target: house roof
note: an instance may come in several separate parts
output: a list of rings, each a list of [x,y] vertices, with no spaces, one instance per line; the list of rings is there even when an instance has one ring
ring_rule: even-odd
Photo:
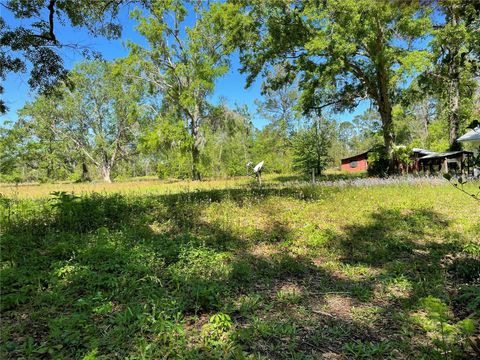
[[[348,161],[348,160],[364,156],[365,156],[372,150],[366,150],[368,151],[351,156],[344,158],[341,159],[342,163],[344,161]]]
[[[480,144],[480,127],[476,127],[476,128],[471,130],[457,139],[458,141],[463,142],[475,142],[473,143],[479,142]]]
[[[462,154],[473,154],[472,152],[464,151],[451,151],[449,152],[432,152],[429,154],[420,158],[420,160],[424,160],[438,158],[442,158],[455,157]]]

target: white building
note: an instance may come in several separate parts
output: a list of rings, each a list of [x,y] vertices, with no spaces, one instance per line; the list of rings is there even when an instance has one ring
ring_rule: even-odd
[[[471,142],[472,144],[480,146],[480,126],[478,126],[460,137],[457,141],[462,142]]]
[[[473,144],[475,148],[474,147],[474,152],[475,156],[479,156],[480,144],[480,126],[478,126],[468,132],[457,139],[457,141],[462,142],[468,142]],[[474,176],[479,178],[480,174],[480,169],[475,167],[474,172]]]

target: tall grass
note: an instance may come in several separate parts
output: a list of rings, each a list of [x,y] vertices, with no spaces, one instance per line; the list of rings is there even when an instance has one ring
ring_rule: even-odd
[[[249,179],[229,181],[166,184],[146,182],[131,191],[132,183],[119,183],[99,193],[94,183],[83,191],[65,192],[70,185],[58,185],[55,194],[45,196],[57,185],[40,185],[34,194],[19,189],[15,195],[1,198],[1,296],[2,326],[0,342],[2,358],[200,358],[318,358],[324,355],[357,358],[470,358],[478,355],[478,319],[480,259],[480,209],[478,204],[451,187],[423,181],[396,181],[375,186],[357,181],[334,186],[325,183],[315,185],[270,177],[263,187],[250,186]]]

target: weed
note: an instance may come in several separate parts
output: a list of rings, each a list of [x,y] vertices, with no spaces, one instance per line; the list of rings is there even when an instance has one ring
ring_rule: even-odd
[[[475,333],[476,329],[476,325],[475,320],[469,318],[461,320],[457,322],[452,321],[453,316],[449,307],[440,299],[430,296],[422,299],[420,311],[414,317],[415,322],[421,326],[430,336],[438,354],[444,358],[448,358],[458,356],[462,351],[462,347],[466,346],[466,339]]]
[[[358,341],[356,342],[347,342],[343,347],[344,352],[349,356],[358,359],[372,359],[387,358],[388,351],[392,348],[388,342],[381,342],[377,343],[371,342],[362,342]]]

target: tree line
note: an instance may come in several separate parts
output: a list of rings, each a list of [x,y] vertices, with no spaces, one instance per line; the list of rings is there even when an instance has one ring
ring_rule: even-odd
[[[466,0],[404,1],[345,0],[277,1],[250,0],[218,2],[180,1],[136,1],[137,7],[131,13],[146,44],[128,43],[129,56],[109,62],[85,52],[86,60],[69,71],[65,70],[58,50],[64,46],[55,31],[55,21],[68,21],[72,27],[85,27],[95,36],[120,37],[122,28],[116,19],[120,8],[130,2],[120,0],[94,2],[50,1],[28,2],[12,0],[3,5],[18,18],[38,17],[47,9],[48,19],[27,27],[13,28],[0,19],[0,46],[6,50],[0,59],[0,76],[30,68],[30,83],[38,95],[18,112],[18,121],[2,128],[0,169],[2,181],[87,180],[98,177],[110,182],[113,177],[154,175],[166,177],[199,179],[203,177],[244,175],[246,162],[265,160],[266,171],[311,173],[312,168],[318,175],[327,166],[337,165],[341,157],[382,145],[390,172],[397,145],[425,147],[434,150],[460,149],[457,139],[468,123],[479,116],[480,3]],[[225,101],[212,102],[216,82],[231,68],[231,57],[239,54],[241,71],[247,75],[247,87],[257,78],[263,79],[262,97],[256,101],[255,115],[243,106],[229,107]],[[335,121],[335,114],[354,110],[362,102],[368,102],[371,107],[352,121]],[[255,129],[252,120],[254,115],[268,121],[263,129]],[[3,102],[0,110],[7,111]]]

